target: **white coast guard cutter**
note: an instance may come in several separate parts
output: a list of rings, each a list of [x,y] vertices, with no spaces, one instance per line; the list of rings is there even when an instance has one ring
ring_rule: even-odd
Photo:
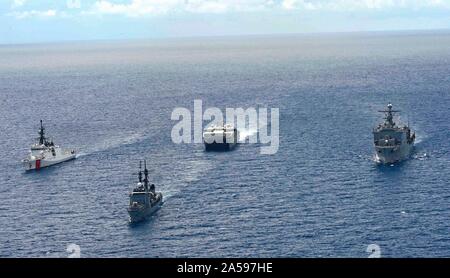
[[[76,158],[76,154],[75,150],[63,149],[53,143],[53,141],[49,141],[45,136],[45,128],[44,128],[41,119],[40,123],[41,125],[38,133],[39,135],[38,142],[32,145],[29,154],[27,158],[22,161],[25,170],[36,170],[53,165]]]

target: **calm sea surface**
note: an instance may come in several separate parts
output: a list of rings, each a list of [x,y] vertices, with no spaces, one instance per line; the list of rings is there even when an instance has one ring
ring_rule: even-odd
[[[79,244],[82,257],[367,257],[366,247],[370,244],[380,245],[382,257],[450,257],[450,32],[428,32],[424,33],[387,33],[191,39],[151,41],[69,43],[61,44],[0,46],[0,171],[0,257],[66,257],[68,244]],[[171,130],[175,123],[170,117],[174,107],[185,107],[192,110],[194,99],[202,99],[204,107],[232,108],[264,107],[280,109],[280,149],[275,155],[260,155],[260,144],[243,144],[233,152],[205,153],[202,144],[174,144],[171,140]],[[382,118],[379,112],[389,101],[401,112],[401,120],[410,122],[418,138],[413,158],[396,166],[379,166],[373,161],[372,129]],[[138,160],[148,158],[151,179],[166,198],[163,207],[144,224],[129,226],[127,210],[129,190],[135,185]],[[25,173],[20,164],[35,138],[40,119],[44,120],[48,132],[59,145],[79,149],[78,159],[37,172]]]

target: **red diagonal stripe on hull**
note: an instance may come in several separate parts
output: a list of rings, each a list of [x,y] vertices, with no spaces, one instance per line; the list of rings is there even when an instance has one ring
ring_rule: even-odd
[[[36,170],[39,170],[40,168],[40,166],[41,160],[36,160],[35,164],[36,166]]]

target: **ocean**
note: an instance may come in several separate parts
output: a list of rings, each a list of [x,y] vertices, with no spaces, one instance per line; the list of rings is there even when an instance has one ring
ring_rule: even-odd
[[[379,246],[381,257],[450,257],[450,31],[412,32],[389,32],[168,39],[162,40],[106,41],[0,46],[0,154],[0,257],[67,257],[69,244],[78,244],[82,257],[368,257],[367,247],[372,244]],[[205,152],[202,144],[174,144],[171,139],[171,131],[176,122],[171,120],[171,112],[179,106],[193,110],[194,100],[203,100],[203,108],[216,107],[220,109],[262,107],[279,109],[280,143],[278,152],[269,156],[260,153],[261,144],[242,144],[231,152]],[[400,111],[400,120],[410,123],[417,136],[415,149],[411,159],[395,165],[378,165],[374,160],[372,129],[384,116],[377,111],[384,109],[389,101]],[[143,223],[135,225],[128,224],[128,194],[137,181],[138,164],[140,159],[147,159],[151,180],[164,195],[164,204],[160,210]],[[41,118],[48,134],[61,146],[78,149],[78,159],[35,172],[25,172],[20,164],[36,137]],[[254,137],[257,131],[251,130],[246,133]]]

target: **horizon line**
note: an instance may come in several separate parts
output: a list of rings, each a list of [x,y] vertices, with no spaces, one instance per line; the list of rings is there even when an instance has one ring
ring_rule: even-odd
[[[242,34],[210,35],[177,36],[155,37],[116,38],[83,39],[73,39],[53,40],[33,42],[26,42],[8,43],[0,42],[0,47],[15,46],[41,45],[56,44],[82,43],[99,42],[97,43],[106,42],[112,42],[117,43],[133,41],[159,41],[172,40],[207,39],[230,38],[261,37],[271,37],[302,36],[313,36],[336,35],[380,34],[383,33],[391,34],[408,33],[412,34],[441,32],[442,33],[450,32],[450,28],[440,28],[438,29],[399,29],[377,30],[331,31],[303,32],[291,32],[269,33],[256,33]]]

